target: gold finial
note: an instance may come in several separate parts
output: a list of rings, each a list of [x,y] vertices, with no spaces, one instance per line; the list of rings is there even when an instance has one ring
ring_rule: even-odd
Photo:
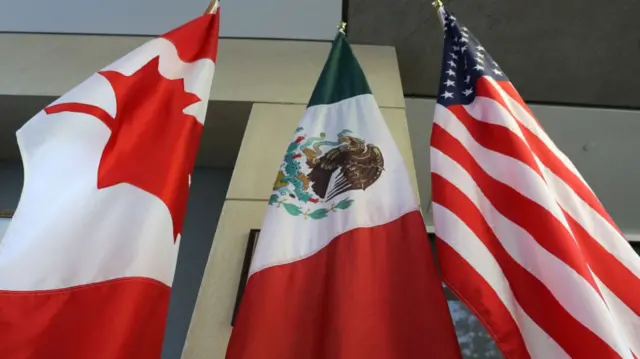
[[[219,7],[219,0],[211,0],[210,4],[209,5],[204,13],[205,15],[210,14],[216,14]]]
[[[346,34],[346,31],[347,23],[343,21],[341,21],[338,27],[338,31],[344,34]]]
[[[432,4],[437,11],[437,15],[439,22],[444,29],[445,26],[445,13],[444,6],[441,0],[436,0],[432,2]]]

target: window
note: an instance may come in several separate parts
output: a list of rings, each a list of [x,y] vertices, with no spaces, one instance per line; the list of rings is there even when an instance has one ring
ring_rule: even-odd
[[[454,323],[457,337],[462,353],[464,359],[501,359],[503,358],[495,343],[478,318],[443,284],[444,289],[449,308],[450,313]],[[435,250],[435,236],[431,233],[430,236],[435,262],[439,262]]]
[[[640,255],[640,242],[631,242],[630,241],[631,245],[636,252],[637,253]]]
[[[449,308],[455,327],[456,333],[461,350],[464,359],[494,359],[503,358],[497,346],[487,331],[478,319],[462,302],[457,299],[447,299]]]

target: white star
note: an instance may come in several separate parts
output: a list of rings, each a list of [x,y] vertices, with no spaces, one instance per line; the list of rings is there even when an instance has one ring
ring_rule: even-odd
[[[464,81],[465,83],[469,84],[471,79],[471,77],[469,74]]]
[[[463,37],[462,37],[459,42],[468,43],[469,40],[467,39],[469,38]]]
[[[460,47],[458,46],[453,46],[453,50],[455,51],[459,51],[460,49]]]
[[[484,67],[479,64],[477,64],[474,68],[475,70],[482,71],[484,70]]]
[[[450,76],[454,76],[456,75],[455,71],[454,71],[451,69],[447,70],[446,73]]]
[[[468,89],[463,91],[463,94],[466,96],[470,96],[473,92],[474,91],[470,88]]]
[[[455,43],[456,42],[460,42],[460,38],[459,37],[455,37],[457,38],[454,38]]]
[[[486,49],[484,47],[480,45],[480,46],[477,47],[477,51],[483,51]]]
[[[494,74],[499,75],[504,75],[504,73],[498,69],[493,69]]]
[[[451,16],[450,14],[449,19],[453,21],[457,20],[457,18],[452,15]]]
[[[484,64],[483,63],[484,61],[485,60],[479,57],[476,57],[475,60],[476,62]]]
[[[481,53],[477,53],[476,56],[479,58],[484,58],[485,55]]]
[[[441,95],[444,99],[450,98],[453,98],[453,93],[446,91]]]
[[[446,63],[450,64],[451,67],[457,67],[456,63],[452,60],[450,60]]]
[[[494,66],[499,66],[499,64],[497,62],[493,61],[492,62]]]
[[[468,28],[466,26],[462,26],[461,29],[466,32],[468,31]]]
[[[446,79],[448,80],[444,83],[443,84],[447,86],[455,86],[455,82],[449,79]]]
[[[449,53],[451,57],[455,60],[459,59],[458,58],[457,54],[456,56],[455,53]]]
[[[468,50],[468,48],[466,44],[465,46],[464,46],[460,49],[462,53],[463,53]]]

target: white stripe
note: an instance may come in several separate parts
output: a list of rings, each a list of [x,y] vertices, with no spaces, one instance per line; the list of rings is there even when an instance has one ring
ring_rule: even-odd
[[[526,349],[533,358],[545,359],[550,358],[559,359],[571,357],[547,334],[531,319],[521,307],[515,298],[508,282],[505,277],[503,272],[498,263],[484,244],[466,224],[447,208],[434,202],[433,207],[436,230],[438,237],[448,244],[466,261],[472,266],[475,270],[490,286],[507,309],[516,323],[525,342]]]
[[[502,182],[543,207],[551,214],[571,233],[570,228],[561,210],[555,200],[547,195],[548,189],[542,177],[527,165],[516,159],[488,149],[477,143],[466,128],[452,112],[444,106],[437,104],[434,123],[439,125],[459,141],[476,160],[479,166],[497,181]],[[505,116],[500,107],[496,106],[488,106],[482,117]]]
[[[450,182],[466,195],[481,212],[486,220],[505,249],[514,260],[543,283],[554,295],[559,302],[575,319],[600,337],[623,356],[624,349],[619,348],[612,320],[609,315],[607,307],[593,287],[581,276],[563,262],[545,249],[527,232],[506,218],[494,208],[490,201],[486,198],[469,173],[455,161],[437,149],[431,148],[431,160],[432,172],[440,175]]]

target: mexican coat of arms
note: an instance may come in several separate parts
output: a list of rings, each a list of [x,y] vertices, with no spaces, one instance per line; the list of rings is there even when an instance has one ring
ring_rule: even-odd
[[[303,134],[305,128],[299,127],[296,131],[297,137],[288,147],[283,163],[278,173],[269,203],[271,205],[284,208],[291,216],[302,216],[306,219],[323,219],[333,212],[349,208],[354,200],[344,196],[337,200],[339,196],[350,191],[366,190],[378,180],[384,171],[384,159],[379,147],[354,136],[350,130],[346,129],[337,134],[336,142],[328,140],[324,132],[317,137],[308,137]]]

